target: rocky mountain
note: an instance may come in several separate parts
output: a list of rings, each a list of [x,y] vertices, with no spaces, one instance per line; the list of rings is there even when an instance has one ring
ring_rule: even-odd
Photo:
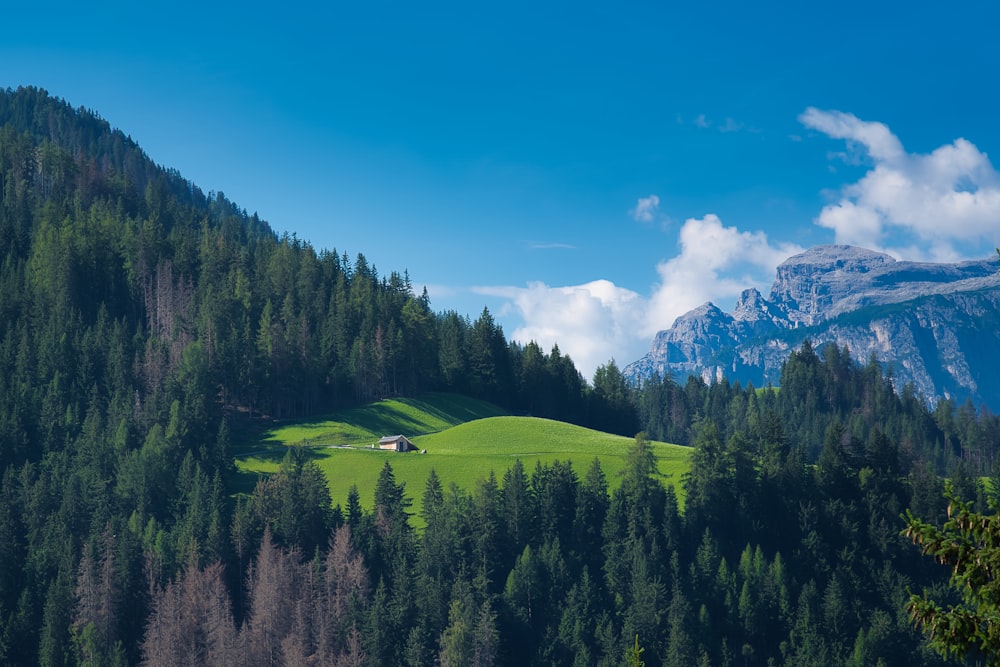
[[[656,373],[681,378],[694,374],[708,381],[726,378],[760,386],[779,381],[781,367],[789,352],[809,339],[816,348],[832,343],[847,348],[858,363],[867,363],[872,355],[893,375],[897,388],[909,383],[930,402],[947,397],[962,403],[967,399],[1000,411],[1000,276],[997,259],[948,264],[899,261],[886,254],[852,246],[828,245],[815,247],[786,260],[778,269],[768,298],[755,289],[744,290],[731,314],[708,302],[678,318],[670,329],[657,333],[648,355],[624,368],[626,376],[637,382]]]

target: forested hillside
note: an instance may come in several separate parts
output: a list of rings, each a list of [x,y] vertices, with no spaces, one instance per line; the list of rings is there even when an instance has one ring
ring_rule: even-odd
[[[415,294],[405,271],[381,274],[360,253],[353,258],[273,231],[254,215],[154,164],[133,141],[95,115],[30,88],[0,93],[0,662],[7,664],[619,665],[638,637],[646,664],[935,664],[901,608],[906,589],[940,585],[942,575],[899,535],[903,509],[935,521],[943,510],[940,473],[949,472],[969,498],[988,494],[972,475],[993,469],[998,420],[986,412],[946,405],[931,413],[905,389],[897,395],[876,364],[858,370],[838,351],[803,349],[786,367],[780,391],[657,379],[634,391],[611,362],[588,384],[559,350],[509,343],[486,309],[473,321],[457,313],[434,313],[426,294]],[[468,393],[519,411],[632,435],[638,430],[696,447],[683,510],[654,471],[645,441],[638,437],[621,484],[612,494],[598,465],[580,478],[568,464],[501,470],[447,490],[431,475],[423,489],[405,489],[386,465],[369,508],[352,495],[335,508],[319,469],[298,449],[249,496],[230,495],[232,434],[260,421],[325,412],[343,405],[433,389]],[[410,527],[407,497],[421,492],[425,531]]]
[[[826,344],[817,351],[807,340],[800,349],[793,351],[783,365],[779,390],[771,391],[723,381],[709,385],[694,376],[682,382],[654,376],[631,394],[638,426],[653,439],[690,445],[693,425],[698,418],[707,418],[725,427],[725,437],[757,428],[763,415],[773,413],[793,441],[801,447],[807,461],[817,460],[825,435],[833,425],[841,425],[854,439],[863,442],[879,431],[899,446],[902,458],[911,463],[928,466],[937,473],[952,476],[989,476],[996,473],[1000,451],[1000,416],[984,405],[977,409],[969,400],[959,405],[950,399],[940,400],[932,410],[910,384],[898,387],[873,358],[862,368],[853,363],[849,350]]]
[[[74,615],[82,556],[110,558],[109,549],[118,551],[115,626],[102,639],[123,638],[134,659],[150,591],[163,584],[189,557],[222,558],[229,555],[225,476],[230,464],[227,448],[232,421],[305,415],[386,396],[443,388],[490,399],[512,409],[631,433],[622,377],[613,367],[609,389],[593,391],[559,350],[509,344],[487,310],[474,321],[456,313],[432,313],[426,293],[416,295],[405,272],[382,275],[359,252],[353,260],[333,250],[317,250],[293,236],[275,234],[267,224],[216,193],[206,193],[174,172],[155,165],[131,139],[88,110],[74,108],[36,88],[0,91],[0,431],[0,470],[4,471],[0,548],[0,653],[12,662],[57,661],[70,654],[70,629],[84,627]]]

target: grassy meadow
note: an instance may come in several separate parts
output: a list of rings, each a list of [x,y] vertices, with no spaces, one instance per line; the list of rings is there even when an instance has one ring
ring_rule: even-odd
[[[336,413],[323,419],[275,425],[258,437],[241,443],[236,462],[248,491],[259,475],[276,471],[288,446],[306,446],[327,477],[333,502],[344,505],[350,485],[357,484],[363,507],[372,507],[374,486],[385,461],[390,461],[397,481],[402,482],[414,503],[410,511],[419,516],[420,502],[427,476],[433,467],[446,489],[452,482],[468,490],[493,470],[499,481],[515,459],[520,459],[530,475],[536,464],[570,460],[579,477],[584,475],[596,456],[600,461],[612,489],[618,485],[625,453],[634,440],[552,420],[503,415],[500,409],[488,403],[450,394],[432,394],[416,399],[392,399]],[[688,468],[690,448],[662,443],[652,443],[665,484],[673,484],[683,503],[680,478]],[[423,453],[399,453],[370,448],[380,436],[406,434]]]

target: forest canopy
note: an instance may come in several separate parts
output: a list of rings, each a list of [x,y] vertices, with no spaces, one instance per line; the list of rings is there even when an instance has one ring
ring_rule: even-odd
[[[948,578],[900,534],[904,510],[938,524],[944,520],[943,474],[958,496],[984,510],[993,491],[1000,422],[989,410],[943,401],[932,408],[877,364],[855,365],[846,349],[805,345],[786,362],[779,389],[666,377],[630,387],[612,360],[588,383],[559,349],[509,341],[486,308],[475,317],[433,310],[426,292],[416,294],[406,270],[382,273],[363,256],[316,248],[292,235],[279,235],[255,215],[153,163],[132,140],[90,111],[74,108],[36,88],[0,91],[0,660],[12,664],[619,665],[629,652],[651,665],[940,664],[906,613],[907,590],[941,592]],[[549,417],[635,437],[620,484],[611,485],[598,463],[580,461],[496,470],[447,489],[431,474],[423,489],[406,489],[385,464],[370,507],[361,507],[357,492],[333,499],[320,470],[300,451],[290,451],[278,473],[261,480],[251,494],[233,493],[230,446],[262,421],[315,414],[388,396],[412,396],[434,389],[492,400],[512,412]],[[694,447],[684,506],[651,464],[647,437]],[[414,529],[408,507],[415,493],[421,493],[423,531]]]

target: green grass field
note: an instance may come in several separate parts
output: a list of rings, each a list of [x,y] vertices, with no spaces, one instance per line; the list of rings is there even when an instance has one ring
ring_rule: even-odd
[[[243,451],[266,449],[273,446],[304,445],[316,446],[333,445],[356,445],[370,444],[385,435],[405,434],[411,436],[435,433],[472,420],[504,414],[500,408],[490,403],[453,394],[431,393],[418,398],[401,398],[380,401],[356,408],[346,409],[318,419],[297,421],[276,425],[258,438],[243,444]]]
[[[432,394],[416,399],[387,400],[332,415],[327,419],[278,425],[256,439],[242,444],[236,462],[248,490],[259,475],[276,471],[287,446],[307,446],[327,478],[334,503],[344,504],[351,484],[357,484],[364,508],[372,507],[374,486],[385,461],[390,461],[397,481],[406,483],[406,491],[413,501],[412,512],[418,516],[425,482],[432,467],[446,488],[453,482],[467,490],[493,470],[499,481],[515,459],[520,458],[530,476],[537,462],[571,461],[577,474],[583,477],[596,456],[599,460],[612,489],[618,485],[625,453],[634,440],[556,421],[529,417],[499,416],[500,409],[487,403],[449,394]],[[673,484],[683,503],[680,479],[689,466],[690,448],[653,442],[664,484]],[[369,446],[382,435],[404,433],[426,454],[374,450]]]

